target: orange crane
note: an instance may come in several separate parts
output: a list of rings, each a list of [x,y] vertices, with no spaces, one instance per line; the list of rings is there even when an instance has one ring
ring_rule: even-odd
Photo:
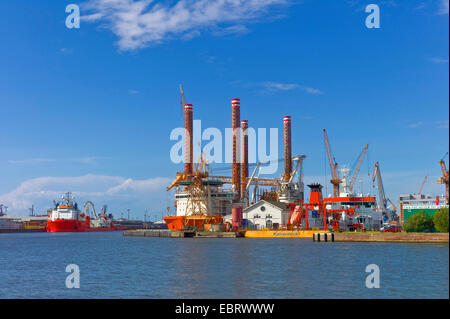
[[[418,196],[419,195],[422,193],[423,189],[424,186],[428,178],[428,176],[425,176],[425,177],[422,182],[420,188],[418,192]]]
[[[437,182],[445,185],[445,198],[446,204],[449,204],[449,170],[446,168],[445,159],[448,154],[448,151],[440,161],[440,165],[442,173],[442,177],[439,178]]]
[[[333,197],[336,197],[335,198],[340,196],[340,185],[342,181],[339,177],[338,169],[338,165],[332,155],[331,147],[330,144],[326,131],[325,127],[323,130],[324,134],[324,139],[328,157],[331,173],[332,178],[330,182],[332,183],[333,187]]]

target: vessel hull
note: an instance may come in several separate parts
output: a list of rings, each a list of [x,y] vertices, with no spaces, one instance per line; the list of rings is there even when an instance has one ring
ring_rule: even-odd
[[[191,216],[167,216],[163,218],[167,225],[169,230],[175,230],[179,231],[189,229],[194,229],[201,230],[205,228],[205,224],[223,224],[223,217],[219,216],[197,216],[193,215]]]
[[[116,227],[114,225],[111,227],[90,227],[90,224],[77,220],[70,220],[60,219],[62,220],[47,221],[47,232],[82,232],[105,231],[118,231],[123,230],[126,228]]]
[[[183,216],[167,216],[163,218],[167,225],[169,230],[182,230],[184,227],[184,223],[185,217]]]

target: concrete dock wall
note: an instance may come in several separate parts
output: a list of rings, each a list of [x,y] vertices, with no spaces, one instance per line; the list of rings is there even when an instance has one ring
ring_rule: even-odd
[[[449,233],[408,233],[404,232],[398,233],[371,233],[335,233],[334,240],[336,242],[406,242],[429,243],[449,243]]]
[[[17,229],[0,229],[0,233],[31,233],[42,232],[46,232],[46,230],[45,228],[35,229],[30,229],[21,228]]]
[[[298,232],[294,231],[249,231],[240,233],[238,232],[205,232],[183,231],[157,230],[142,229],[138,230],[127,230],[123,232],[123,236],[144,237],[179,238],[235,238],[244,236],[248,238],[310,238],[317,242],[405,242],[428,243],[449,243],[449,233],[396,233],[366,232],[350,233],[329,233],[313,231],[302,231]]]

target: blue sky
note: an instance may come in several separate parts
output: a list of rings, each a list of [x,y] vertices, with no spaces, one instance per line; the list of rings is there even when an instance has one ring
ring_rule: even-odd
[[[241,118],[249,120],[249,125],[258,128],[280,127],[279,145],[281,157],[282,116],[291,115],[293,123],[293,151],[308,155],[304,165],[305,180],[324,182],[324,175],[330,173],[325,158],[322,128],[327,128],[334,155],[339,163],[352,165],[365,143],[370,143],[368,160],[363,164],[360,175],[365,193],[373,189],[367,175],[372,172],[374,162],[379,160],[387,194],[396,201],[400,193],[417,192],[424,175],[430,176],[425,193],[441,194],[444,188],[434,181],[440,176],[439,162],[449,145],[448,1],[319,1],[261,0],[239,1],[199,0],[171,1],[91,0],[83,1],[0,1],[0,33],[2,40],[0,55],[0,107],[1,115],[0,201],[10,207],[9,213],[25,214],[32,203],[42,212],[64,191],[72,189],[80,200],[92,199],[99,207],[106,202],[117,215],[129,208],[135,216],[142,216],[145,210],[155,215],[174,202],[164,189],[180,167],[170,161],[169,152],[174,142],[169,140],[170,130],[183,125],[178,86],[182,82],[188,102],[194,104],[194,118],[202,120],[203,127],[216,127],[222,130],[231,126],[231,98],[241,98]],[[381,13],[381,29],[365,28],[365,6],[370,3],[379,4]],[[71,3],[80,4],[82,18],[80,29],[67,29],[65,6]]]

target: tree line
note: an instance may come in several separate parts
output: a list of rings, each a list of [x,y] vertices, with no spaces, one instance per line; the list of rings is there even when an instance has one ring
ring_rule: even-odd
[[[440,208],[432,217],[427,215],[423,212],[416,213],[412,216],[404,223],[403,230],[407,232],[437,232],[444,233],[449,232],[449,208]]]

